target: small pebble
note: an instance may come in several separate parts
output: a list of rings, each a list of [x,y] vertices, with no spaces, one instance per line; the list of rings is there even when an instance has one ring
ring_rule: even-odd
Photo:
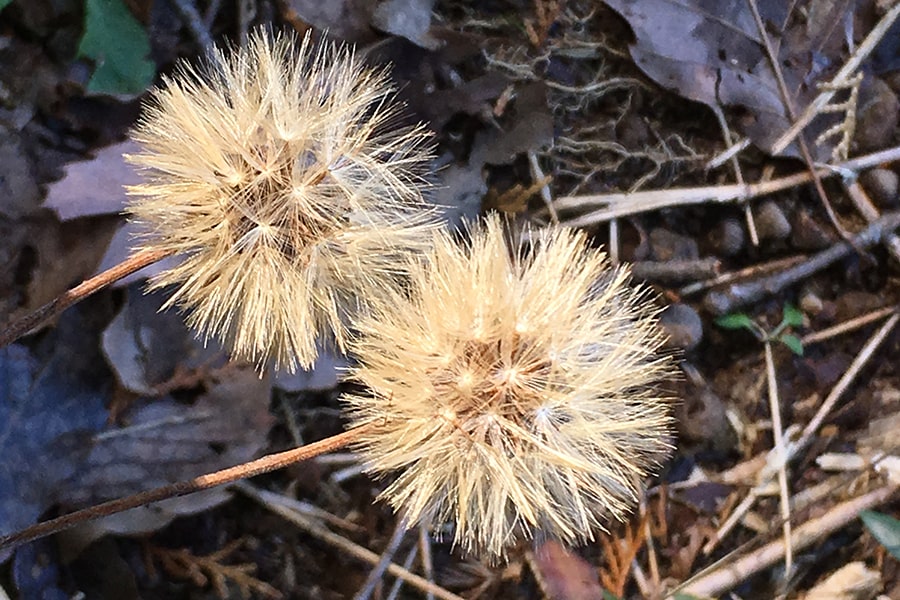
[[[810,289],[804,289],[801,293],[799,299],[799,307],[803,312],[812,316],[815,316],[821,313],[824,308],[824,303],[820,296]]]
[[[746,235],[743,223],[737,219],[732,218],[728,218],[719,222],[710,232],[708,238],[716,254],[720,256],[730,257],[739,254],[743,249],[746,242]]]
[[[683,260],[694,260],[699,258],[699,250],[697,242],[692,238],[678,234],[662,228],[654,228],[649,235],[649,242],[652,260],[660,261]]]
[[[860,182],[876,204],[882,208],[896,208],[900,203],[900,196],[898,196],[898,187],[900,187],[900,178],[897,173],[889,169],[879,168],[875,168],[864,172],[860,177]]]
[[[685,304],[676,303],[668,306],[660,313],[659,323],[668,335],[667,347],[688,350],[695,348],[703,338],[703,326],[701,318],[693,308]]]
[[[791,225],[783,210],[773,201],[765,201],[754,213],[754,218],[760,239],[772,241],[782,241],[786,239],[790,236],[792,229]]]
[[[815,219],[806,210],[801,210],[796,212],[794,216],[793,231],[791,238],[791,243],[794,248],[805,251],[817,251],[830,247],[837,240],[837,235],[833,228],[827,229]]]

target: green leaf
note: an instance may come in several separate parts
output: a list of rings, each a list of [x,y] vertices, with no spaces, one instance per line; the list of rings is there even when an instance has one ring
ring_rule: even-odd
[[[791,334],[783,334],[778,339],[794,353],[799,356],[803,356],[804,352],[803,345],[799,337]]]
[[[148,59],[150,48],[148,34],[120,0],[86,0],[85,11],[85,29],[79,48],[79,56],[92,59],[96,64],[96,69],[88,85],[88,91],[98,93],[138,95],[148,88],[155,74],[155,64]]]
[[[900,520],[894,518],[885,514],[873,511],[864,511],[860,513],[860,517],[875,539],[884,546],[887,551],[895,558],[900,560]]]
[[[783,316],[782,323],[789,326],[798,327],[802,326],[804,323],[804,313],[796,307],[790,304],[786,304],[783,309]]]
[[[12,0],[0,0],[0,10],[2,10],[7,6],[12,3]]]
[[[607,590],[603,589],[603,600],[620,600],[619,598]]]
[[[755,330],[755,324],[749,316],[743,313],[733,313],[717,318],[715,322],[719,326],[726,329],[747,329],[753,331]]]

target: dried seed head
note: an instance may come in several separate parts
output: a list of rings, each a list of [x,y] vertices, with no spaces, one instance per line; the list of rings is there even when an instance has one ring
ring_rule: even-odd
[[[652,384],[672,372],[672,362],[657,354],[663,339],[646,294],[627,286],[627,270],[611,269],[603,254],[586,246],[585,236],[560,228],[536,233],[530,247],[520,243],[510,253],[499,218],[491,218],[484,227],[471,232],[471,242],[459,247],[447,233],[437,233],[434,248],[412,273],[409,294],[385,303],[358,324],[361,336],[350,344],[361,362],[353,374],[372,392],[348,398],[352,421],[369,426],[359,447],[372,472],[399,474],[382,495],[411,522],[456,523],[455,543],[491,559],[504,556],[507,548],[536,529],[571,543],[590,539],[608,517],[622,518],[638,498],[640,480],[651,466],[668,452],[669,403],[653,393]]]
[[[245,48],[213,52],[207,65],[199,71],[185,65],[155,93],[133,135],[143,150],[129,159],[143,170],[145,182],[128,190],[137,197],[128,210],[148,231],[142,246],[183,255],[183,262],[154,279],[152,286],[178,286],[170,302],[189,309],[188,323],[205,335],[224,339],[238,356],[261,363],[270,358],[291,369],[315,362],[317,335],[329,332],[342,348],[346,338],[345,318],[398,276],[406,254],[426,249],[435,217],[421,206],[422,172],[429,157],[429,134],[421,127],[398,127],[392,87],[385,72],[367,68],[348,49],[327,44],[314,51],[307,35],[298,46],[290,36],[271,39],[261,32],[253,34]]]

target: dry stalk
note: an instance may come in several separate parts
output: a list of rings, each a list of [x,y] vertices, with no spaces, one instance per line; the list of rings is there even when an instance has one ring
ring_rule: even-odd
[[[393,559],[405,537],[408,530],[408,525],[403,518],[400,518],[395,525],[394,531],[378,562],[370,572],[360,589],[354,596],[354,600],[368,600],[375,592],[378,585],[382,581],[385,572],[389,565],[393,563]]]
[[[734,284],[723,290],[715,290],[708,293],[704,301],[705,307],[718,316],[727,314],[769,295],[775,294],[787,287],[805,279],[845,257],[862,248],[866,248],[886,240],[900,224],[900,212],[887,213],[854,236],[848,241],[841,241],[829,248],[811,256],[808,260],[784,270],[756,280]]]
[[[794,123],[773,145],[772,154],[777,155],[790,145],[797,136],[825,107],[831,100],[837,91],[846,85],[854,75],[861,64],[875,48],[896,20],[900,15],[900,2],[886,12],[849,59],[829,82],[823,86],[824,91],[817,96],[808,106],[804,112]]]
[[[756,0],[747,0],[755,21],[759,36],[763,43],[772,70],[775,75],[779,91],[788,116],[791,121],[795,121],[795,112],[792,100],[786,84],[780,62],[776,52],[773,48],[766,28],[759,13]],[[844,239],[850,239],[850,234],[842,225],[838,219],[829,200],[819,175],[816,170],[812,157],[805,139],[800,136],[798,143],[801,155],[807,167],[808,172],[812,175],[814,187],[822,205],[832,224]]]
[[[897,311],[897,307],[892,306],[880,308],[825,329],[807,334],[800,339],[804,347],[830,339],[834,337],[855,331],[892,314]]]
[[[840,398],[856,378],[861,370],[900,320],[900,314],[894,313],[870,338],[824,401],[814,417],[802,431],[797,440],[785,445],[784,461],[788,462],[807,446],[815,433]],[[721,539],[733,528],[771,484],[771,478],[776,471],[768,467],[769,460],[759,472],[759,480],[725,522],[719,527],[714,538],[703,547],[704,553],[709,554]],[[794,546],[795,551],[801,549]]]
[[[14,533],[0,537],[0,550],[11,549],[28,542],[36,540],[97,518],[121,512],[147,504],[174,497],[181,496],[273,471],[287,466],[345,446],[355,441],[368,429],[365,425],[307,445],[283,452],[269,455],[243,464],[125,497],[103,503],[36,524]]]
[[[171,252],[159,250],[148,250],[137,252],[122,262],[85,281],[37,309],[7,326],[0,334],[0,348],[7,346],[36,328],[44,324],[61,313],[68,308],[116,281],[169,256]]]

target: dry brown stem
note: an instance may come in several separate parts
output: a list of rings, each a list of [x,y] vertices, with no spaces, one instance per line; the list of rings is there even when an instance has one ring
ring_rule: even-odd
[[[85,281],[25,316],[10,324],[0,334],[0,348],[5,347],[61,313],[66,309],[116,281],[145,267],[157,262],[170,255],[170,252],[159,250],[147,250],[136,252],[124,261]]]
[[[33,541],[97,518],[117,513],[151,503],[204,490],[276,470],[342,447],[356,440],[368,428],[364,426],[354,428],[331,437],[287,451],[270,455],[239,465],[197,477],[193,479],[164,486],[76,511],[26,528],[12,534],[0,537],[0,550],[11,549],[28,542]]]

